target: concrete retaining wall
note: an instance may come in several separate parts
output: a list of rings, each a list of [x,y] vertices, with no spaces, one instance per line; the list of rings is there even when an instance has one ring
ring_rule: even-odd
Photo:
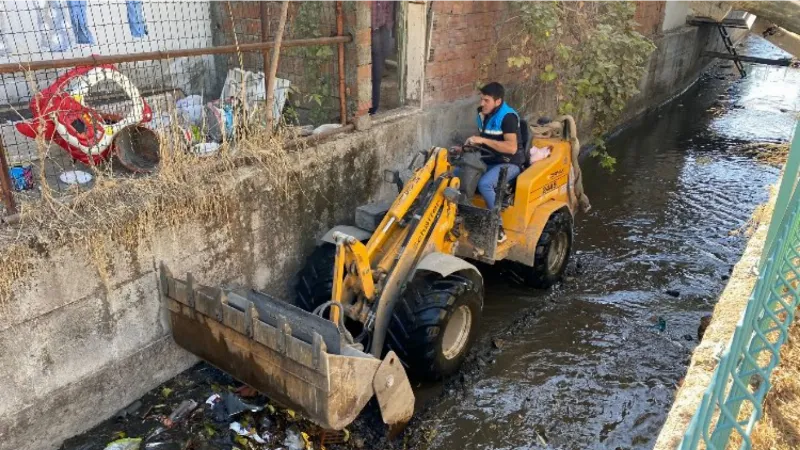
[[[212,285],[225,282],[253,286],[287,298],[294,275],[314,244],[314,239],[335,223],[351,223],[355,207],[382,193],[387,196],[391,188],[382,184],[382,171],[409,161],[412,153],[438,142],[449,142],[449,132],[470,120],[461,113],[470,109],[455,105],[445,109],[395,118],[364,132],[348,134],[339,139],[299,153],[293,173],[296,184],[288,195],[270,189],[264,173],[255,167],[239,168],[233,176],[226,174],[236,188],[228,219],[210,223],[190,222],[173,229],[163,229],[148,241],[129,248],[105,249],[110,258],[108,290],[86,249],[72,246],[42,249],[42,257],[33,261],[25,277],[14,284],[12,300],[4,305],[0,336],[0,377],[4,401],[0,402],[0,449],[45,449],[57,447],[63,439],[83,431],[106,418],[153,387],[191,366],[197,360],[173,344],[159,302],[156,267],[162,260],[178,275],[192,270],[200,283]]]
[[[682,26],[653,37],[653,40],[657,47],[651,56],[648,70],[639,87],[640,93],[630,101],[625,117],[630,118],[637,116],[666,102],[690,87],[714,60],[701,55],[705,50],[722,52],[726,51],[716,28],[711,26],[696,27],[692,26]],[[733,41],[737,42],[746,36],[747,30],[731,30],[729,32]]]
[[[149,240],[128,247],[104,249],[110,259],[108,283],[104,282],[86,249],[73,246],[40,249],[40,257],[32,261],[24,277],[13,284],[11,301],[4,305],[0,333],[0,386],[4,401],[0,402],[0,449],[55,449],[63,439],[88,429],[155,386],[192,365],[197,360],[174,345],[169,334],[157,292],[156,264],[164,260],[176,274],[192,271],[199,283],[212,285],[224,282],[253,286],[285,298],[289,297],[292,278],[314,245],[314,239],[334,224],[351,222],[353,208],[371,199],[389,194],[392,189],[381,182],[381,171],[407,162],[415,151],[435,145],[450,145],[452,136],[465,136],[473,123],[474,98],[425,111],[400,111],[368,131],[353,133],[299,153],[292,169],[294,183],[287,195],[271,188],[264,171],[248,166],[226,174],[232,198],[228,217],[209,221],[192,221],[161,230]],[[705,42],[694,28],[664,35],[651,65],[651,72],[643,82],[643,95],[632,104],[630,117],[676,93],[697,76],[704,63],[692,60]]]

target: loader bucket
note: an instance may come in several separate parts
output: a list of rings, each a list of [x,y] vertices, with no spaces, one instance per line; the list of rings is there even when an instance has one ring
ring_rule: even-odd
[[[190,273],[185,281],[174,278],[162,264],[160,275],[162,298],[168,309],[173,337],[178,345],[261,392],[280,404],[303,412],[307,418],[326,429],[340,430],[353,421],[373,395],[377,395],[384,421],[392,428],[402,427],[413,414],[414,396],[402,365],[394,353],[390,351],[382,361],[345,343],[335,323],[254,290],[244,295],[226,290],[195,285]]]

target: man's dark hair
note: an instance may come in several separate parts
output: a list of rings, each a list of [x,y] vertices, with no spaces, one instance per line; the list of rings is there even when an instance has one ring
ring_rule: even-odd
[[[504,99],[505,91],[504,87],[500,83],[496,82],[491,82],[480,88],[481,95],[485,95],[490,96],[496,100],[500,100]]]

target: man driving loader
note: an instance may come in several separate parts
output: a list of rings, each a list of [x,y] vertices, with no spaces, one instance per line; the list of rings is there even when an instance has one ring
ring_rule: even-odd
[[[267,395],[277,403],[301,412],[324,429],[340,430],[352,422],[370,400],[376,398],[384,422],[393,430],[398,430],[412,417],[415,401],[409,377],[438,380],[456,374],[478,336],[484,305],[484,280],[473,260],[489,264],[505,261],[527,285],[545,289],[560,281],[568,263],[573,239],[574,216],[581,196],[575,162],[579,151],[573,117],[559,117],[532,141],[534,146],[552,148],[550,155],[520,173],[520,165],[526,166],[513,126],[526,125],[503,101],[503,87],[495,83],[482,88],[482,108],[477,120],[481,133],[468,141],[484,148],[466,148],[459,154],[437,146],[418,153],[425,161],[416,168],[416,156],[409,165],[412,176],[403,180],[398,170],[388,170],[384,179],[397,184],[397,194],[390,203],[372,203],[356,208],[354,225],[337,225],[322,235],[297,276],[295,302],[286,302],[259,291],[234,290],[200,285],[190,273],[183,279],[175,278],[163,263],[160,272],[161,293],[170,316],[170,326],[176,343]],[[482,191],[486,200],[477,197],[470,200],[486,167],[482,157],[494,160]],[[500,183],[506,174],[515,179],[513,191],[498,188],[496,193],[485,186]],[[497,245],[497,233],[501,219],[508,235],[504,245]]]
[[[481,177],[478,183],[477,189],[484,199],[489,210],[495,207],[495,190],[502,167],[507,167],[507,182],[515,179],[521,172],[525,159],[522,140],[518,138],[520,123],[520,118],[518,113],[504,102],[505,90],[501,83],[491,82],[480,88],[481,98],[476,121],[480,135],[467,138],[466,145],[479,145],[491,151],[492,156],[483,160],[487,165],[487,170]],[[501,224],[498,236],[498,243],[502,243],[507,239]]]

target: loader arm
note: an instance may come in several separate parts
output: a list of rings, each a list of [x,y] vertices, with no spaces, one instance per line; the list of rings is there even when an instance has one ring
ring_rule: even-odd
[[[408,226],[409,230],[399,251],[394,267],[389,273],[382,290],[377,306],[375,317],[375,321],[370,352],[373,356],[378,357],[382,354],[388,325],[402,288],[409,279],[417,264],[426,255],[439,248],[443,252],[447,251],[441,247],[454,243],[455,239],[450,233],[455,223],[455,208],[445,209],[446,204],[451,202],[444,197],[445,190],[449,188],[458,188],[458,178],[439,178],[435,184],[433,194],[428,198],[421,215],[414,215]]]
[[[457,192],[460,180],[453,176],[446,148],[433,148],[424,166],[417,170],[411,179],[406,183],[365,246],[354,237],[338,232],[333,235],[337,247],[332,290],[332,304],[346,304],[359,295],[369,303],[370,313],[360,319],[372,334],[370,353],[378,359],[383,354],[387,327],[399,295],[419,262],[428,254],[434,252],[451,253],[456,238],[451,232],[455,225]],[[334,323],[339,320],[339,307],[332,308],[329,317]]]
[[[452,232],[456,219],[459,179],[453,176],[446,149],[434,148],[425,163],[405,185],[367,244],[342,232],[332,234],[336,245],[330,302],[310,312],[254,291],[243,295],[232,291],[195,285],[190,274],[185,281],[174,278],[165,266],[161,270],[161,298],[169,311],[173,337],[179,345],[285,405],[300,409],[313,421],[326,428],[341,429],[353,420],[373,395],[377,398],[384,421],[395,429],[407,423],[413,413],[414,395],[402,364],[394,351],[383,352],[387,329],[395,304],[420,261],[432,251],[451,254],[457,239]],[[343,313],[352,318],[357,306],[361,308],[357,318],[372,335],[370,349],[364,349],[343,326]],[[322,317],[326,306],[331,306],[327,318]]]

